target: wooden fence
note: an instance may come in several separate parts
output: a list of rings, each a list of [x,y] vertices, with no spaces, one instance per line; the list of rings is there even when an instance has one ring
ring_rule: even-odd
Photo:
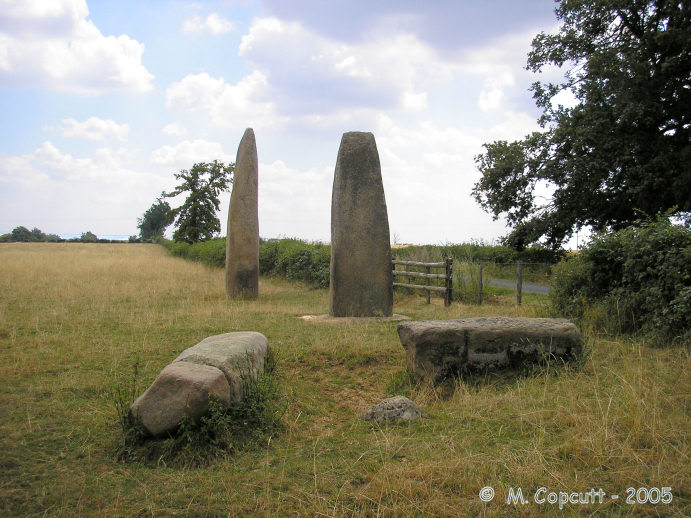
[[[435,291],[444,293],[444,306],[450,306],[452,298],[453,270],[453,258],[446,258],[444,262],[429,263],[414,261],[392,260],[392,271],[394,278],[393,286],[411,289],[422,289],[427,290],[427,303],[430,304],[430,292]],[[445,287],[429,285],[431,279],[444,279],[445,283]],[[420,278],[425,279],[426,284],[411,284],[410,278]],[[446,273],[431,273],[431,268],[444,268]],[[395,277],[402,276],[406,277],[406,283],[397,283]],[[410,271],[410,267],[425,268],[425,272]],[[405,266],[405,270],[395,270],[396,265],[401,265]]]

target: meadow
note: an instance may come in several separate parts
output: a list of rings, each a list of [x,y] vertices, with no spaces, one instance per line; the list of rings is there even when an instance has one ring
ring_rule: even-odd
[[[221,269],[171,256],[163,247],[151,244],[2,243],[0,255],[0,516],[421,516],[691,516],[691,470],[688,441],[691,385],[689,347],[653,348],[636,338],[599,336],[584,328],[586,352],[581,362],[509,372],[469,375],[441,387],[417,386],[408,379],[395,322],[313,322],[297,317],[327,313],[328,291],[277,278],[261,278],[258,302],[227,301]],[[201,467],[175,467],[162,462],[122,462],[115,457],[121,434],[111,392],[138,366],[139,394],[184,349],[212,334],[253,329],[266,335],[277,357],[276,373],[287,401],[283,430],[262,443]],[[456,302],[446,309],[438,297],[428,306],[423,297],[396,294],[394,311],[418,319],[444,319],[474,316],[554,316],[546,297],[527,293],[518,307],[512,295],[494,296],[482,307]],[[429,414],[429,419],[410,424],[376,426],[357,418],[366,408],[395,393],[409,396]],[[602,488],[608,495],[601,504],[536,505],[531,497],[540,486],[555,492],[582,492]],[[669,504],[627,504],[627,488],[657,488],[670,487],[673,498]],[[529,504],[507,505],[508,489],[521,487]],[[477,494],[487,485],[497,493],[493,501],[484,504]]]

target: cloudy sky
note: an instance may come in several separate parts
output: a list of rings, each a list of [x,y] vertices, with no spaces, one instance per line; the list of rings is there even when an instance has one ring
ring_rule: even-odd
[[[536,128],[537,113],[528,86],[537,78],[523,69],[531,40],[538,32],[555,30],[554,0],[222,0],[193,2],[188,0],[0,0],[0,234],[22,225],[49,233],[76,234],[89,230],[99,235],[136,235],[136,221],[161,192],[175,186],[174,173],[201,161],[233,161],[245,127],[255,128],[259,158],[259,212],[261,236],[330,240],[330,204],[334,167],[341,136],[346,131],[373,131],[380,155],[392,240],[410,243],[455,243],[477,238],[490,242],[506,232],[504,224],[483,213],[469,193],[479,176],[473,160],[486,141],[520,138]],[[222,198],[223,234],[230,193]]]

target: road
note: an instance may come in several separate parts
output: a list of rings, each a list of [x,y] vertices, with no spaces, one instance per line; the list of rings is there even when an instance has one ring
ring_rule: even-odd
[[[537,284],[523,282],[522,287],[522,293],[533,293],[546,295],[550,293],[550,287],[548,286]],[[511,281],[499,279],[487,278],[489,279],[483,279],[483,283],[491,286],[516,290],[516,281]]]

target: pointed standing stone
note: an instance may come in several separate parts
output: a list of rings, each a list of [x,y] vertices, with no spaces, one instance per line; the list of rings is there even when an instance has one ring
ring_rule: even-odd
[[[226,243],[226,295],[233,299],[256,299],[258,295],[259,255],[258,202],[258,162],[255,137],[252,128],[247,128],[239,145],[236,160],[234,178],[229,210]]]
[[[349,132],[343,135],[339,149],[335,171],[332,196],[331,229],[330,303],[329,312],[332,317],[357,317],[392,316],[393,295],[390,239],[387,210],[381,175],[380,162],[373,133]]]

